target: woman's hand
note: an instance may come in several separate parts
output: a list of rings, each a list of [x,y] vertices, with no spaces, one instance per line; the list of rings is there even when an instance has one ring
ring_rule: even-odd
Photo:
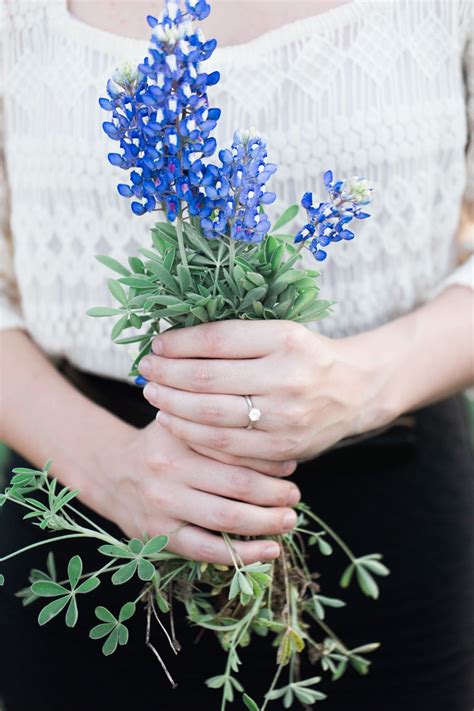
[[[388,374],[383,369],[379,372],[376,352],[370,351],[361,358],[361,349],[351,350],[350,339],[332,340],[313,333],[301,325],[286,321],[239,321],[235,320],[200,325],[190,328],[165,332],[153,340],[153,354],[141,360],[140,371],[150,382],[144,390],[145,397],[160,410],[158,417],[160,424],[175,436],[211,456],[222,454],[280,461],[312,457],[346,436],[364,432],[391,421],[398,414],[378,397]],[[244,395],[251,395],[254,407],[260,409],[262,415],[254,430],[247,430],[248,408]]]
[[[295,484],[276,476],[267,476],[248,468],[224,464],[200,455],[165,430],[155,421],[142,430],[129,427],[128,435],[121,434],[120,444],[113,447],[104,445],[99,466],[100,476],[90,480],[89,486],[81,489],[81,497],[87,504],[116,523],[130,536],[170,534],[169,550],[195,560],[227,564],[233,562],[222,537],[211,532],[223,531],[241,536],[266,536],[280,534],[291,529],[296,521],[296,515],[292,507],[299,501],[300,493]],[[272,559],[280,555],[277,542],[267,540],[235,541],[233,545],[245,563]],[[287,467],[287,474],[293,471],[294,467]]]

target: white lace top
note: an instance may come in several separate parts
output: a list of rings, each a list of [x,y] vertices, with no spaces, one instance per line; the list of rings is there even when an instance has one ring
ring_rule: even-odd
[[[212,104],[223,109],[216,136],[220,145],[230,143],[234,129],[255,124],[267,137],[270,159],[280,165],[272,184],[282,207],[298,200],[307,189],[320,193],[322,171],[331,167],[337,176],[364,175],[376,185],[372,219],[359,223],[356,241],[332,245],[327,261],[321,265],[323,295],[338,300],[333,315],[316,327],[334,337],[368,329],[409,311],[451,283],[473,284],[472,261],[456,270],[455,237],[463,197],[474,207],[474,167],[466,158],[469,130],[467,106],[471,108],[470,128],[474,135],[474,58],[468,41],[472,35],[472,6],[470,0],[354,0],[316,16],[294,22],[244,44],[218,48],[206,67],[221,70],[221,82],[209,91]],[[67,12],[66,0],[2,0],[2,17],[5,33],[2,41],[5,177],[2,193],[6,232],[2,245],[1,326],[25,328],[49,356],[65,356],[81,369],[126,380],[130,357],[124,347],[110,343],[111,320],[87,317],[88,307],[112,303],[106,286],[107,270],[93,259],[97,252],[123,260],[149,241],[147,230],[157,214],[137,218],[114,188],[124,175],[107,163],[106,155],[114,146],[100,128],[107,116],[97,104],[109,75],[126,56],[137,62],[146,54],[147,42],[120,37],[84,24]]]

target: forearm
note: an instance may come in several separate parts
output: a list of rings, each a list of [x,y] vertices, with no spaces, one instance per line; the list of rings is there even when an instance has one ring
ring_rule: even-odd
[[[104,442],[113,443],[128,435],[132,428],[79,393],[53,366],[24,331],[8,330],[0,333],[0,378],[1,396],[0,419],[0,439],[38,467],[42,466],[47,459],[53,459],[53,473],[65,484],[85,491],[89,489],[93,480],[98,478],[104,466],[101,456]]]
[[[386,412],[392,413],[394,417],[436,401],[466,388],[474,382],[474,292],[468,288],[453,286],[442,293],[436,298],[407,315],[397,319],[369,332],[342,340],[346,349],[350,349],[352,357],[373,361],[371,366],[379,381],[378,397]]]

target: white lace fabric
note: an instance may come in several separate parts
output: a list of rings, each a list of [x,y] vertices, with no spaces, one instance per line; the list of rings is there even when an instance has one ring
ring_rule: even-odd
[[[463,198],[474,212],[474,156],[468,157],[469,136],[474,134],[474,59],[472,51],[473,14],[470,0],[353,0],[334,9],[269,32],[245,44],[219,48],[205,67],[221,71],[221,82],[209,91],[211,104],[223,109],[216,134],[219,146],[230,145],[234,129],[256,125],[267,138],[269,158],[280,166],[272,181],[280,209],[298,200],[307,189],[322,197],[322,172],[331,167],[338,178],[358,174],[367,177],[376,187],[370,220],[358,223],[355,241],[330,245],[328,259],[320,266],[322,295],[337,301],[331,318],[310,326],[334,338],[367,330],[412,310],[452,283],[473,286],[473,259],[456,269],[456,235]],[[94,254],[108,254],[122,261],[150,242],[147,230],[160,215],[156,213],[139,218],[131,213],[128,202],[117,194],[116,185],[126,176],[108,163],[105,155],[115,147],[100,128],[107,115],[97,104],[110,74],[125,58],[140,62],[148,49],[145,41],[120,37],[82,23],[67,12],[66,0],[5,0],[0,6],[3,27],[1,96],[4,109],[3,133],[5,173],[2,185],[2,235],[0,251],[0,328],[25,328],[49,357],[66,357],[78,368],[125,381],[131,359],[125,348],[110,342],[111,320],[87,317],[86,311],[90,306],[112,304],[106,282],[111,274],[94,259]]]

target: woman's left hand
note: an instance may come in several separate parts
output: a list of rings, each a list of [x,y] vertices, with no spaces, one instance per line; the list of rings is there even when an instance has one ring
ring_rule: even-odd
[[[279,461],[311,458],[346,436],[358,434],[389,423],[396,415],[380,396],[387,376],[379,365],[378,354],[371,348],[361,349],[359,335],[356,348],[351,348],[351,338],[333,340],[310,331],[302,325],[287,321],[253,321],[233,320],[206,324],[166,332],[153,339],[153,354],[142,359],[139,370],[150,382],[144,390],[145,397],[160,410],[158,417],[161,425],[199,451],[217,451],[231,457]],[[246,395],[251,395],[253,406],[261,411],[261,417],[252,430],[246,429],[249,422]]]

